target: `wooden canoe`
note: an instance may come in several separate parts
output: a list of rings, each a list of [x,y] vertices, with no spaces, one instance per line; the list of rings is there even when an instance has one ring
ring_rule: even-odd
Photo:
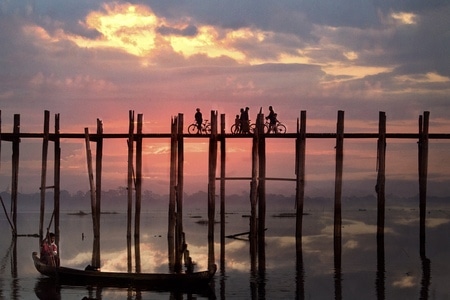
[[[43,275],[56,279],[64,284],[79,285],[125,286],[135,286],[140,287],[161,289],[174,288],[189,288],[198,286],[207,285],[212,279],[218,266],[213,265],[210,270],[191,273],[138,273],[116,272],[107,272],[88,270],[82,270],[59,266],[59,267],[50,266],[41,262],[38,256],[37,252],[33,252],[32,256],[36,270]]]

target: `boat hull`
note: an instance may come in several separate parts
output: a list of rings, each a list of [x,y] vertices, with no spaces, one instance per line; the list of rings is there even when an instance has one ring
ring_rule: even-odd
[[[214,264],[211,270],[199,272],[189,273],[136,273],[114,272],[105,272],[89,270],[82,270],[64,267],[57,267],[49,266],[41,262],[36,252],[33,252],[32,256],[36,270],[43,275],[56,279],[62,284],[75,285],[90,285],[113,286],[119,286],[128,287],[130,286],[165,290],[174,288],[179,289],[207,286],[212,279],[216,271],[216,267]]]

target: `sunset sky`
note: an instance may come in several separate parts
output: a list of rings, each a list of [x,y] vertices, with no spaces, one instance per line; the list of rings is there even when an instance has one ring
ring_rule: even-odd
[[[281,121],[294,133],[301,110],[307,110],[307,132],[335,132],[337,111],[345,110],[345,132],[377,132],[378,111],[386,111],[388,132],[417,132],[418,116],[430,110],[430,133],[450,133],[450,2],[446,0],[376,1],[339,0],[249,1],[110,1],[0,0],[0,103],[2,132],[11,132],[13,114],[21,114],[21,132],[42,132],[44,109],[61,116],[61,132],[83,132],[86,126],[94,133],[97,119],[102,119],[105,133],[125,133],[128,129],[128,110],[144,114],[144,132],[169,133],[171,117],[183,112],[186,124],[192,122],[195,108],[199,107],[208,120],[211,110],[226,115],[228,128],[241,107],[250,106],[250,119],[254,120],[260,108],[267,114],[269,105],[273,105]],[[388,141],[388,192],[418,193],[416,185],[401,185],[402,180],[416,181],[417,157],[417,141]],[[376,140],[354,141],[345,144],[344,181],[359,182],[364,194],[373,193],[376,163]],[[325,194],[332,196],[334,190],[324,183],[334,180],[334,140],[316,141],[307,143],[307,194],[326,190]],[[167,140],[144,142],[144,189],[167,193],[169,145]],[[62,188],[74,191],[88,189],[84,141],[63,141]],[[444,189],[450,177],[450,143],[440,141],[430,144],[430,194],[450,195],[450,188]],[[186,185],[189,192],[206,188],[207,140],[191,140],[186,147]],[[20,189],[24,192],[39,192],[41,140],[28,140],[21,143]],[[126,141],[106,142],[104,173],[109,180],[108,189],[126,184]],[[268,144],[268,176],[293,177],[293,141],[276,143],[272,139]],[[228,176],[249,176],[251,141],[229,142]],[[0,172],[0,191],[10,185],[10,145],[2,141],[2,162]],[[291,183],[270,183],[268,192],[295,191]],[[236,191],[248,190],[248,182],[244,182]]]

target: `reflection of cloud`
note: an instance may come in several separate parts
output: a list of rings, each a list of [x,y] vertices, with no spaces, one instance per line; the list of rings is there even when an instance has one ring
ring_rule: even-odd
[[[428,218],[426,221],[426,226],[431,228],[435,228],[440,226],[443,225],[450,223],[450,221],[449,219],[433,218]]]
[[[346,219],[342,221],[342,234],[347,236],[348,235],[356,235],[369,234],[373,234],[377,232],[377,226],[375,225],[370,225],[360,221]],[[328,235],[333,233],[334,231],[334,225],[329,225],[322,230],[323,233]],[[391,233],[393,232],[390,228],[385,228],[385,233]]]
[[[414,276],[410,276],[406,275],[405,276],[393,282],[392,285],[395,287],[403,288],[407,288],[414,287],[416,284],[416,279]]]
[[[348,249],[356,249],[360,246],[359,245],[358,241],[354,240],[348,240],[343,246],[343,248]]]

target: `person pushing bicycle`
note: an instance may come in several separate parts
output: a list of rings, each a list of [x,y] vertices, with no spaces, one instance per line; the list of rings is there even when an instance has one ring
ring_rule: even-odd
[[[268,133],[269,133],[273,130],[275,133],[276,131],[277,115],[274,111],[272,106],[269,106],[269,115],[264,119],[269,120],[269,128]]]

